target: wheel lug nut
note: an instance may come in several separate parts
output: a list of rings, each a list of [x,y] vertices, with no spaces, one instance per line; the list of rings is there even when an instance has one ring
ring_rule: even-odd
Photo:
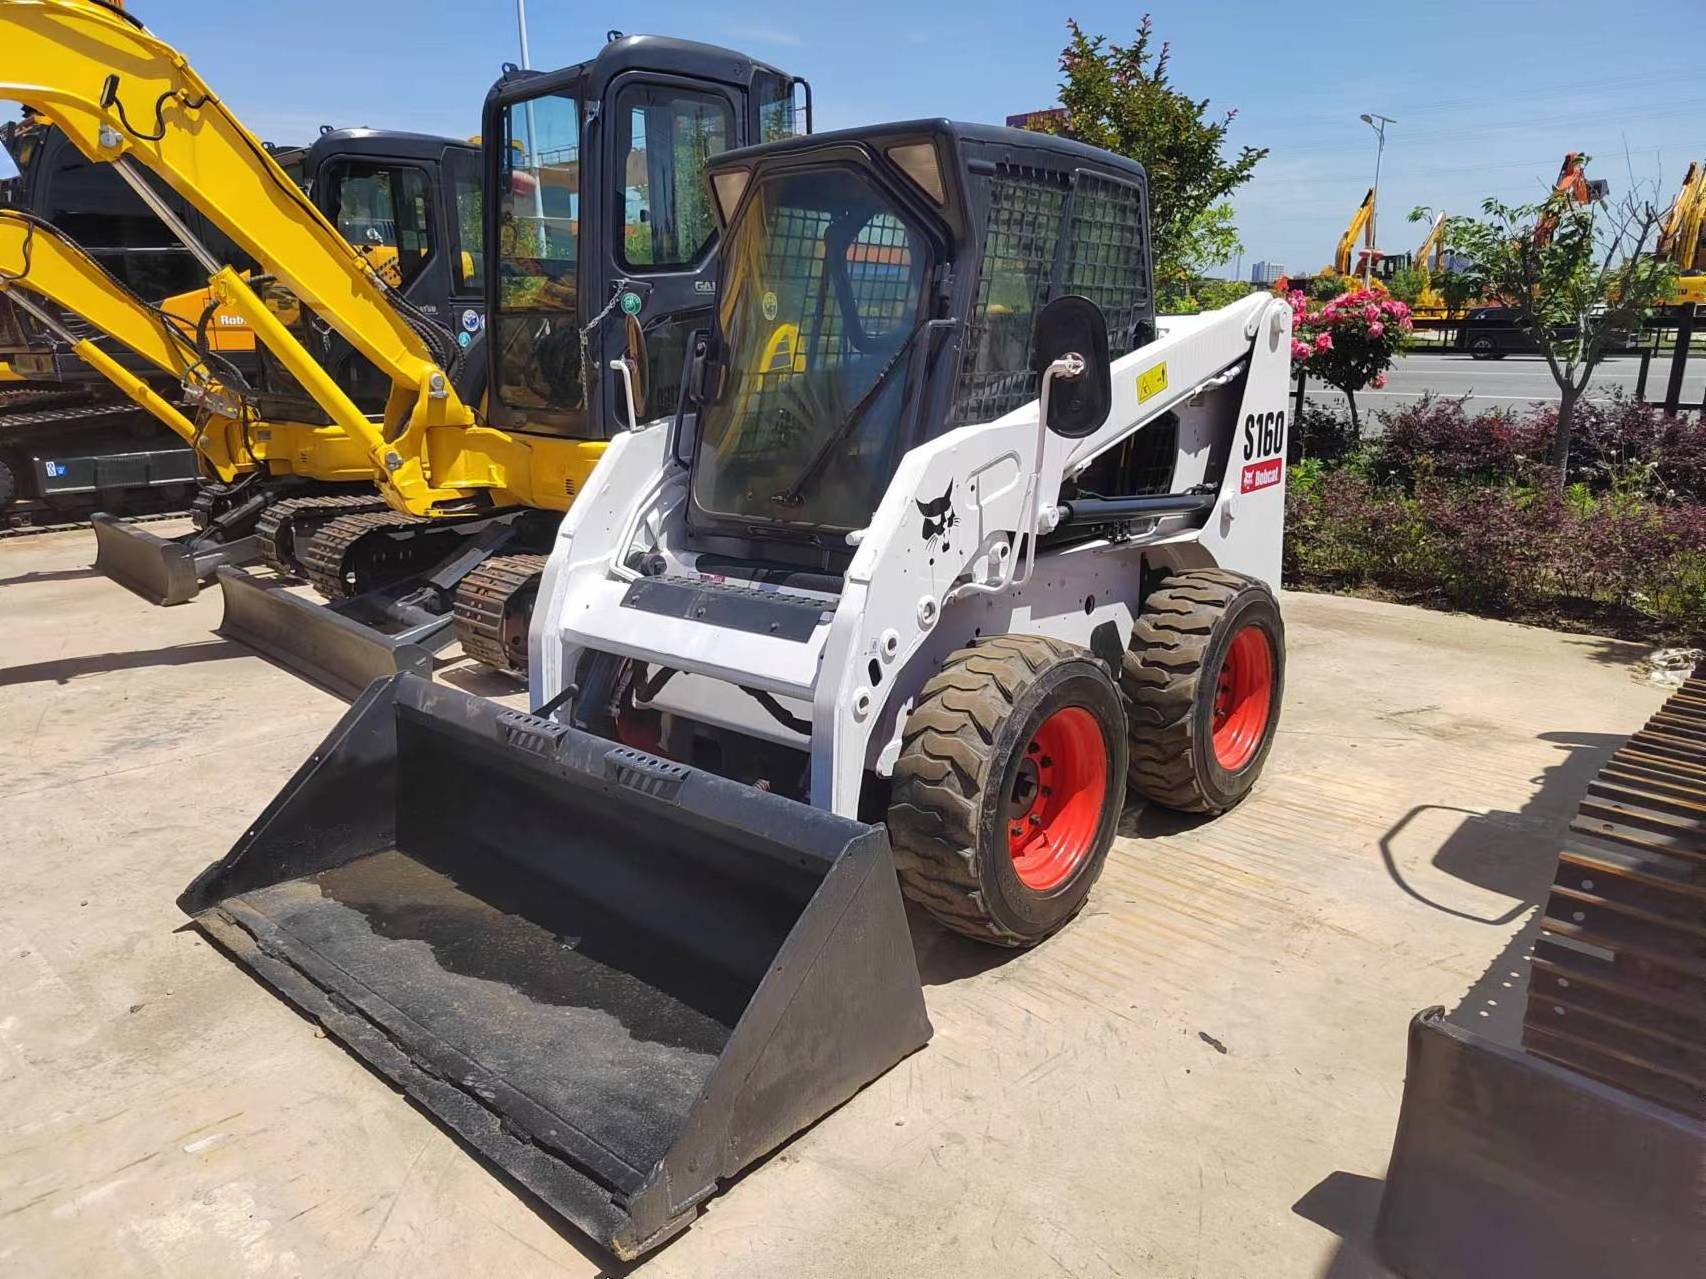
[[[1053,763],[1051,757],[1043,756],[1039,762],[1039,766],[1045,768],[1052,767]]]
[[[1039,827],[1042,825],[1042,818],[1037,814],[1032,814],[1029,818],[1031,825]]]

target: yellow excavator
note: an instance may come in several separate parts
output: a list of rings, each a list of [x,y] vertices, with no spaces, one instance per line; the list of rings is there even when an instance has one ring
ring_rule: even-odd
[[[1377,193],[1376,188],[1370,187],[1353,213],[1336,246],[1332,263],[1311,276],[1290,276],[1282,278],[1276,285],[1276,291],[1283,293],[1295,289],[1309,291],[1317,280],[1334,279],[1359,288],[1363,264],[1374,252],[1371,231]],[[1364,243],[1360,255],[1357,247],[1359,239]]]
[[[246,515],[291,494],[321,493],[332,485],[367,493],[372,504],[371,470],[364,454],[340,428],[259,416],[255,392],[238,366],[205,343],[205,329],[166,304],[152,304],[139,297],[52,224],[25,213],[0,208],[0,295],[33,317],[43,329],[191,448],[206,481],[224,495],[224,517],[199,543],[194,554],[182,544],[141,535],[170,553],[163,553],[164,603],[189,598],[208,563],[241,563],[260,554],[257,535],[218,537],[218,528],[246,527]],[[104,337],[115,342],[182,389],[182,404],[161,394],[152,379],[98,340]],[[104,552],[137,544],[138,529],[102,545]]]
[[[1694,314],[1697,308],[1706,306],[1706,164],[1691,162],[1677,196],[1668,213],[1656,249],[1657,255],[1674,265],[1678,273],[1676,284],[1663,309],[1670,314]]]
[[[94,0],[10,0],[0,5],[0,38],[11,65],[31,68],[29,83],[0,80],[0,96],[30,103],[92,159],[113,166],[147,203],[169,216],[141,171],[148,169],[222,231],[299,303],[293,326],[282,322],[255,284],[216,262],[176,218],[161,217],[210,270],[210,287],[366,458],[387,510],[331,519],[297,555],[333,608],[324,607],[225,567],[226,631],[344,692],[402,664],[414,669],[451,638],[454,610],[466,649],[504,668],[524,665],[527,612],[555,526],[615,432],[672,410],[682,362],[713,297],[713,220],[698,172],[710,154],[791,128],[801,81],[728,50],[652,37],[616,38],[592,61],[547,74],[510,70],[487,98],[484,134],[489,194],[482,209],[486,310],[458,317],[466,345],[398,297],[177,53],[128,14]],[[383,412],[370,419],[309,349],[328,333],[347,341],[386,380]],[[583,148],[582,119],[605,109]]]

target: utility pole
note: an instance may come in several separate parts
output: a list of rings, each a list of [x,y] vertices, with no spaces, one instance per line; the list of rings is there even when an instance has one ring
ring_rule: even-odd
[[[542,166],[538,160],[533,101],[529,99],[524,105],[527,133],[528,158],[534,170],[534,215],[543,238],[543,215]],[[516,0],[516,12],[518,27],[520,51],[520,69],[531,70],[531,63],[526,14],[526,0]]]
[[[526,0],[516,0],[516,6],[520,45],[521,69],[530,71],[531,65],[526,14]]]
[[[1373,251],[1377,242],[1376,235],[1378,203],[1379,197],[1378,190],[1382,154],[1383,156],[1385,126],[1397,122],[1392,118],[1376,113],[1363,113],[1359,118],[1377,132],[1377,156],[1374,181],[1374,199],[1370,209],[1370,216],[1364,256],[1364,290],[1370,288]]]

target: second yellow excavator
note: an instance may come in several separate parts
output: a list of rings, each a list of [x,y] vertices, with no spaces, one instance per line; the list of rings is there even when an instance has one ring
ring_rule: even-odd
[[[209,347],[201,328],[166,306],[140,298],[54,225],[28,214],[0,208],[0,294],[35,319],[47,333],[190,447],[211,493],[219,494],[221,508],[193,545],[161,539],[95,516],[104,558],[152,552],[145,567],[160,584],[161,603],[177,602],[195,593],[197,576],[220,564],[245,562],[261,553],[257,535],[228,531],[252,526],[256,513],[281,501],[309,501],[333,511],[350,500],[376,505],[366,455],[340,428],[259,416],[259,396],[235,362]],[[156,373],[152,377],[132,367],[126,351]],[[179,387],[180,394],[169,399],[156,387],[162,385]],[[119,345],[110,351],[102,337]]]
[[[1658,256],[1669,261],[1678,271],[1676,283],[1663,308],[1668,314],[1692,314],[1706,305],[1706,164],[1691,162],[1677,196],[1667,215],[1656,249]]]

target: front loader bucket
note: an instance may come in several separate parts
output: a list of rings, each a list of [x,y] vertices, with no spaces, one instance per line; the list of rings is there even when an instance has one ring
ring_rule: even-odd
[[[231,568],[221,568],[217,575],[224,601],[225,613],[216,633],[250,646],[271,660],[348,700],[354,700],[373,680],[403,673],[431,676],[435,655],[454,639],[452,615],[422,619],[391,632],[380,628],[381,618],[364,616],[365,597],[339,604],[323,604],[296,594],[283,586]]]
[[[141,526],[99,512],[91,517],[98,549],[94,569],[155,604],[165,606],[184,603],[198,595],[201,582],[211,577],[220,566],[247,563],[260,557],[259,538],[252,535],[221,542],[213,540],[201,530],[172,539],[161,538]]]
[[[1407,1072],[1398,1129],[1375,1234],[1382,1260],[1406,1279],[1502,1279],[1515,1275],[1546,1275],[1550,1279],[1601,1279],[1604,1275],[1677,1276],[1699,1274],[1706,1255],[1706,1124],[1526,1052],[1508,1048],[1450,1025],[1435,1007],[1411,1021]]]
[[[886,833],[405,674],[369,688],[229,855],[192,882],[178,903],[219,944],[546,1205],[628,1260],[684,1228],[715,1185],[809,1125],[927,1041],[930,1031]]]

